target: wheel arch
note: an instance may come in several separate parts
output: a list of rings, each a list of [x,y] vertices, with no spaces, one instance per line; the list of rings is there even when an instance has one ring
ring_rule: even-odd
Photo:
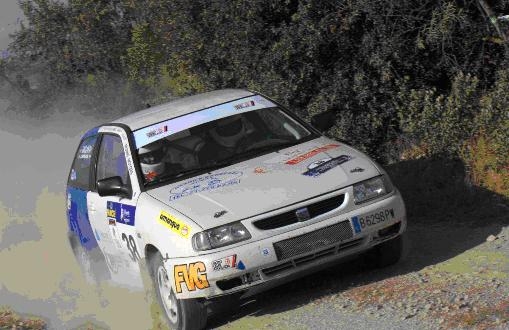
[[[151,258],[156,254],[161,252],[157,247],[150,243],[146,244],[144,249],[145,257],[148,261]]]

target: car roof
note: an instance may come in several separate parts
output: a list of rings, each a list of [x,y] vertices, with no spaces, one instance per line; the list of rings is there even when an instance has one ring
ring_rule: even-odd
[[[241,98],[254,95],[252,92],[240,89],[224,89],[181,98],[167,103],[152,107],[136,112],[120,118],[112,122],[127,125],[133,131],[169,119],[181,116],[199,110],[204,109]]]

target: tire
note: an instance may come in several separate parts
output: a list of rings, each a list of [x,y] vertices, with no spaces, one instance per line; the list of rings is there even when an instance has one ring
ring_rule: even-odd
[[[375,266],[380,268],[389,266],[397,263],[401,259],[403,251],[403,242],[402,235],[400,235],[388,241],[386,241],[376,246],[373,250],[369,252],[368,257],[370,261],[374,263]]]
[[[170,279],[163,264],[163,260],[160,253],[155,253],[149,260],[150,273],[152,277],[155,293],[159,304],[166,317],[168,324],[172,329],[185,330],[195,330],[204,328],[207,320],[207,310],[203,303],[196,299],[177,299],[171,285]]]

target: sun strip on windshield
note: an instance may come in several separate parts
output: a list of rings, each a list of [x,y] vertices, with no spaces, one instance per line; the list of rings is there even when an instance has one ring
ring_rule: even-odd
[[[230,102],[178,117],[145,127],[134,132],[134,137],[137,149],[155,141],[179,132],[189,128],[232,115],[270,107],[275,107],[275,104],[259,95],[255,95]]]

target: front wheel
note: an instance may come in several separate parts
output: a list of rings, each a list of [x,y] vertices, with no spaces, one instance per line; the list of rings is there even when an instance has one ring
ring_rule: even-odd
[[[177,299],[171,285],[171,281],[163,264],[162,256],[157,252],[150,260],[150,264],[151,272],[158,301],[166,316],[167,321],[170,327],[174,329],[191,330],[204,328],[207,318],[207,311],[204,305],[196,299]]]

